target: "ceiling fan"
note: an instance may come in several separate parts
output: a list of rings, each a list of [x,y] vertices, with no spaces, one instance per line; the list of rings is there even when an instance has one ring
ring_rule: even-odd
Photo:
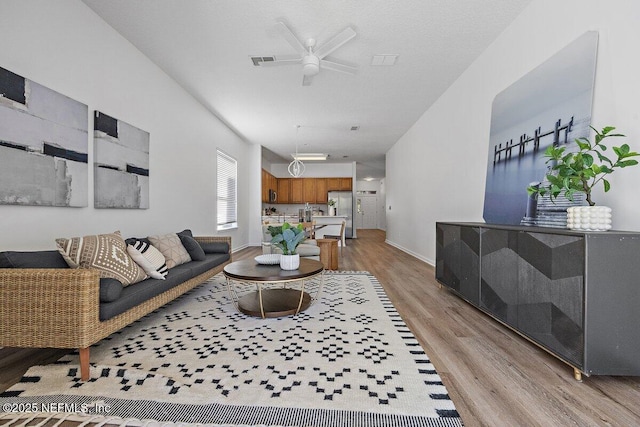
[[[261,63],[261,66],[286,65],[295,64],[302,64],[303,74],[303,79],[302,86],[310,86],[314,76],[320,72],[320,68],[354,75],[358,68],[332,60],[323,59],[356,36],[356,32],[350,27],[347,28],[322,45],[316,48],[316,40],[312,38],[306,40],[304,44],[298,39],[287,25],[280,20],[277,25],[280,32],[285,39],[294,49],[298,53],[295,55],[279,55],[275,57],[273,61],[266,61]]]

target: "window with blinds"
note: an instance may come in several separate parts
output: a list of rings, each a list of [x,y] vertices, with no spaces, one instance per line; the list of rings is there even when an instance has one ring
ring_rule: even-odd
[[[237,161],[232,157],[217,149],[217,230],[224,230],[232,228],[237,228]]]

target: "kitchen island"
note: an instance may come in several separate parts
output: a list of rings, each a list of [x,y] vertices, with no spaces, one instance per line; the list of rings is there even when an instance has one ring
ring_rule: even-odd
[[[347,215],[324,216],[314,215],[311,219],[316,222],[315,234],[315,238],[318,239],[324,238],[325,235],[340,235],[342,222],[347,221],[348,217]],[[345,234],[343,234],[342,239],[343,240],[339,243],[343,246],[345,246]]]

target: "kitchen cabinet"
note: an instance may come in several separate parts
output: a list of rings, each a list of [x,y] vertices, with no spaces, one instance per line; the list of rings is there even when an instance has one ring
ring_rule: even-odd
[[[328,178],[326,179],[327,183],[327,191],[340,191],[341,183],[341,179],[339,178]]]
[[[351,191],[352,189],[352,178],[340,178],[340,186],[339,190],[342,191]]]
[[[303,190],[303,178],[290,178],[290,202],[295,204],[304,203]]]
[[[308,203],[316,203],[316,178],[303,178],[303,202]]]
[[[640,375],[640,315],[640,293],[638,289],[640,246],[640,233],[612,231],[604,232],[587,232],[562,229],[470,223],[447,223],[437,222],[436,227],[436,279],[443,285],[476,307],[572,367],[577,380],[583,375]]]
[[[327,182],[326,178],[316,178],[316,187],[315,191],[316,197],[315,204],[326,204],[328,201],[328,195]]]
[[[326,178],[327,186],[327,191],[352,191],[352,178],[348,177],[339,177],[337,178]]]
[[[291,178],[277,178],[277,203],[286,204],[290,203],[291,197]]]
[[[274,203],[274,201],[270,201],[269,199],[270,189],[273,193],[278,191],[277,184],[277,178],[263,168],[261,171],[261,198],[263,203]]]

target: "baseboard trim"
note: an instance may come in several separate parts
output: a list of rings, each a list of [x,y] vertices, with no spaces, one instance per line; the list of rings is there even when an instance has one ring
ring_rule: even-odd
[[[421,255],[402,246],[387,239],[384,242],[412,256],[428,264],[433,267],[435,267],[435,261],[431,259],[424,257]]]

